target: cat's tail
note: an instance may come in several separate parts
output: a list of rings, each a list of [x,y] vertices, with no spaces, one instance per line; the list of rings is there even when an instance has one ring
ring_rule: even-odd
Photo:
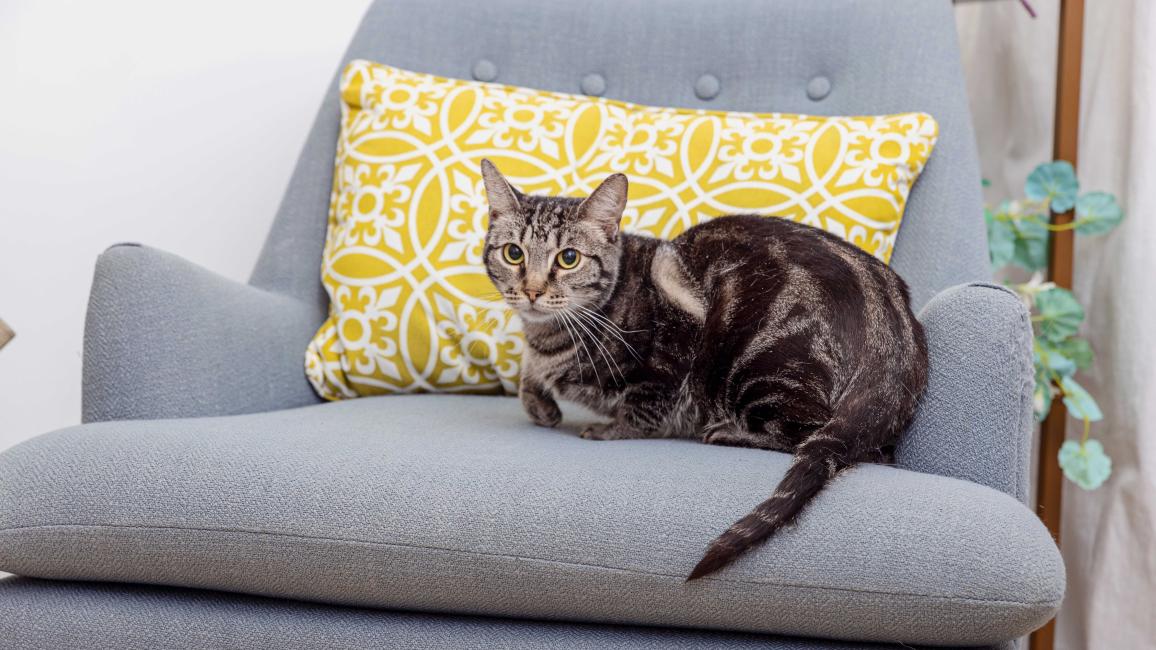
[[[687,581],[694,580],[716,571],[730,563],[748,549],[764,541],[781,528],[791,523],[804,508],[838,472],[851,466],[858,460],[848,447],[848,440],[853,438],[841,422],[833,420],[809,436],[795,449],[793,462],[771,496],[712,542],[703,557],[688,576]]]

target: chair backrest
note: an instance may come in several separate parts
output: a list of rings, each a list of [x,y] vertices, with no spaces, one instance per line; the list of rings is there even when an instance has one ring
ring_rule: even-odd
[[[364,58],[416,71],[581,94],[585,76],[599,75],[605,96],[644,104],[766,112],[772,111],[833,115],[878,114],[920,110],[934,115],[942,133],[931,159],[912,190],[892,262],[910,285],[916,309],[948,285],[989,278],[979,173],[950,0],[376,0],[367,13],[344,58]],[[252,284],[314,302],[322,312],[327,302],[319,277],[339,121],[336,79],[327,93],[251,280]]]

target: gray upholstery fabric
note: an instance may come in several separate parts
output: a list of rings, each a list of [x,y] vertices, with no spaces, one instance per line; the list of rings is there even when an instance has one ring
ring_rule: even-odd
[[[324,311],[298,299],[230,281],[170,254],[138,245],[118,245],[107,250],[97,262],[85,329],[83,377],[83,421],[196,416],[264,411],[320,402],[303,375],[304,349],[323,318]]]
[[[1034,514],[1010,496],[973,483],[881,466],[862,466],[838,478],[805,512],[800,523],[713,577],[685,585],[684,577],[709,540],[771,493],[790,461],[786,454],[667,440],[596,442],[578,439],[573,420],[564,431],[530,426],[515,398],[454,396],[389,396],[253,415],[176,420],[96,423],[43,435],[0,454],[0,494],[21,496],[0,501],[0,570],[36,577],[169,584],[350,605],[531,618],[707,628],[813,637],[957,645],[1000,642],[1024,634],[1052,616],[1064,591],[1064,571],[1056,546]]]
[[[897,451],[897,463],[910,469],[969,480],[1009,493],[1026,503],[1028,496],[1034,374],[1032,355],[1032,330],[1027,310],[1013,292],[999,285],[977,283],[950,288],[929,301],[919,316],[927,336],[931,369],[928,388],[912,425],[905,434]]]
[[[669,629],[522,621],[490,618],[438,615],[328,606],[207,591],[134,585],[46,581],[23,578],[0,579],[0,637],[3,647],[25,650],[61,650],[71,648],[90,650],[206,650],[218,647],[239,650],[362,650],[371,648],[416,650],[486,648],[517,650],[570,648],[596,650],[686,650],[724,647],[755,650],[884,650],[901,646]]]
[[[776,637],[649,628],[553,623],[424,614],[328,606],[207,591],[114,584],[62,582],[11,578],[0,581],[0,637],[24,650],[74,648],[140,650],[221,647],[251,649],[434,648],[703,648],[727,647],[769,649],[869,649],[895,647],[875,644],[829,642]]]
[[[892,264],[912,286],[915,305],[921,306],[942,289],[961,282],[989,279],[978,167],[949,0],[575,0],[548,2],[520,0],[381,0],[371,7],[343,60],[366,58],[418,71],[469,79],[478,60],[489,60],[497,70],[496,82],[578,94],[582,77],[594,72],[605,78],[605,96],[648,104],[732,110],[800,112],[818,114],[871,114],[922,110],[938,119],[942,135],[929,163],[912,191]],[[329,200],[339,112],[335,85],[331,83],[251,282],[323,306],[326,297],[317,279]],[[697,79],[709,73],[721,80],[719,95],[704,102],[693,93]],[[831,92],[818,102],[807,97],[807,85],[818,76],[827,78]]]

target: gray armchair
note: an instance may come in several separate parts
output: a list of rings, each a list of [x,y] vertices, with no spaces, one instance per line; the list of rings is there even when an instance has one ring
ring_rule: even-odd
[[[302,373],[303,351],[327,309],[319,274],[338,122],[336,86],[329,90],[251,280],[239,285],[171,255],[139,245],[113,246],[98,261],[85,336],[83,425],[39,436],[0,455],[0,569],[22,576],[0,580],[0,645],[22,648],[359,648],[364,647],[823,648],[1004,646],[1050,619],[1064,594],[1064,567],[1050,536],[1025,505],[1031,416],[1031,334],[1026,313],[1012,293],[983,282],[988,274],[977,164],[948,0],[458,0],[380,0],[369,10],[346,55],[438,74],[578,93],[587,75],[600,75],[607,96],[649,104],[847,115],[926,110],[940,122],[942,139],[912,193],[892,264],[909,281],[928,336],[932,365],[929,391],[892,467],[861,466],[835,481],[794,526],[716,575],[687,585],[683,579],[709,540],[772,491],[789,462],[783,454],[664,440],[597,443],[529,425],[515,399],[462,396],[391,396],[320,405]]]

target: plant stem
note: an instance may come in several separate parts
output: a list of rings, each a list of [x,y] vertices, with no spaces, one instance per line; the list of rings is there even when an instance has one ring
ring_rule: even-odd
[[[1057,389],[1061,397],[1068,397],[1060,381],[1062,378],[1059,374],[1053,371],[1049,368],[1045,367],[1045,371],[1051,384]],[[1083,419],[1084,424],[1083,433],[1080,442],[1080,453],[1084,454],[1085,443],[1089,440],[1091,421],[1086,415]],[[1033,340],[1033,345],[1041,356],[1041,358],[1046,365],[1047,362],[1046,353]]]
[[[1051,232],[1061,232],[1076,229],[1078,226],[1087,221],[1086,219],[1078,219],[1068,223],[1064,224],[1055,225],[1045,221],[1035,218],[1035,216],[1028,216],[1024,218],[1042,226]]]
[[[1075,229],[1087,220],[1077,220],[1063,224],[1055,225],[1048,223],[1044,224],[1050,232],[1061,232]]]

